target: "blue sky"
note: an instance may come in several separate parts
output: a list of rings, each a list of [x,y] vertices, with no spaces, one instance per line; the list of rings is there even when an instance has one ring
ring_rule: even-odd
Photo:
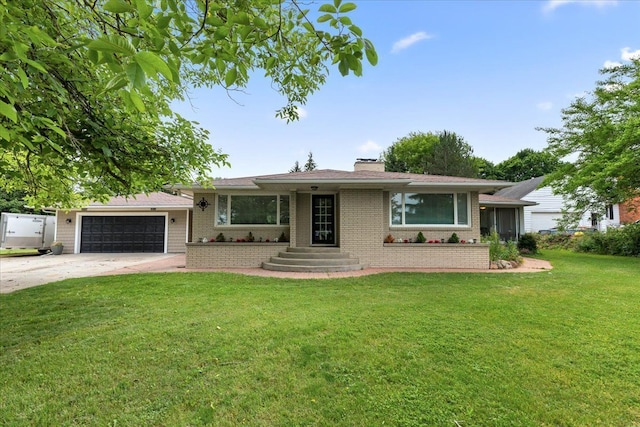
[[[640,1],[571,1],[484,1],[356,0],[357,9],[349,15],[376,47],[380,60],[376,67],[365,66],[363,77],[342,77],[335,68],[324,86],[309,98],[300,121],[287,124],[275,117],[275,111],[285,103],[264,78],[254,78],[244,93],[229,96],[221,89],[193,91],[190,103],[176,105],[175,110],[210,131],[210,144],[228,155],[232,168],[214,169],[213,175],[219,177],[239,177],[288,172],[297,159],[303,165],[310,150],[320,169],[352,170],[356,158],[378,158],[382,151],[411,132],[452,131],[463,137],[474,149],[474,154],[498,164],[526,147],[541,151],[546,145],[546,135],[535,128],[561,126],[561,109],[568,106],[572,99],[594,89],[601,68],[640,54]]]

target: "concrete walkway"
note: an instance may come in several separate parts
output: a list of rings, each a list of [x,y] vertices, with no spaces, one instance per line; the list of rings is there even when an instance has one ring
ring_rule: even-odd
[[[170,272],[174,271],[191,272],[226,272],[256,276],[301,279],[325,279],[363,276],[388,272],[421,272],[425,273],[452,272],[475,273],[515,273],[538,272],[553,269],[548,261],[530,258],[524,258],[523,263],[516,269],[488,269],[484,270],[474,269],[398,268],[368,268],[361,270],[342,272],[317,273],[284,272],[265,270],[259,267],[253,268],[198,269],[185,269],[185,254],[179,254],[170,259],[154,261],[107,272],[104,275],[149,272]]]
[[[292,273],[271,271],[255,268],[206,269],[202,270],[185,269],[185,254],[66,254],[57,256],[56,255],[0,257],[0,293],[8,293],[17,290],[75,277],[161,272],[213,272],[220,271],[254,276],[301,279],[324,279],[354,277],[397,271],[430,273],[451,272],[474,273],[521,273],[547,271],[553,268],[548,261],[526,258],[521,266],[515,269],[502,270],[492,269],[481,270],[475,269],[441,269],[405,268],[401,269],[383,268],[368,268],[358,271],[323,273]]]

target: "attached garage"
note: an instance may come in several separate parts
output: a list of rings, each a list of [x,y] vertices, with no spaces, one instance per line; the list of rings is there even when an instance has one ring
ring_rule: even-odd
[[[562,218],[562,213],[554,212],[531,212],[531,223],[530,232],[537,232],[541,230],[546,230],[557,227],[557,221]]]
[[[137,253],[144,252],[161,253],[165,252],[165,216],[115,216],[83,216],[80,235],[80,253]]]
[[[105,203],[95,202],[79,209],[57,210],[56,233],[55,239],[64,243],[64,253],[184,253],[191,234],[191,213],[193,206],[192,198],[157,192],[159,193],[141,194],[127,198],[115,197]]]

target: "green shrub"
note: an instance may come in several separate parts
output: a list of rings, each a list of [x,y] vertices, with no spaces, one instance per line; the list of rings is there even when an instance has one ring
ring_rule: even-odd
[[[416,238],[416,242],[419,243],[425,243],[426,241],[426,239],[422,232],[420,231],[417,236]]]
[[[554,234],[546,234],[544,235],[536,234],[537,247],[541,249],[574,249],[581,238],[575,238],[569,234],[559,233]]]
[[[527,233],[520,236],[517,247],[521,254],[537,254],[537,244],[536,239],[534,235],[530,233]]]
[[[640,224],[630,224],[618,229],[609,228],[606,232],[596,232],[585,235],[576,246],[576,251],[610,255],[629,256],[640,256]]]
[[[223,233],[219,233],[215,238],[216,242],[225,242],[225,237]]]
[[[503,244],[500,240],[499,233],[493,232],[488,238],[487,242],[489,243],[490,257],[490,261],[494,261],[503,260],[521,262],[521,257],[517,246],[514,241],[508,241]]]
[[[449,237],[449,238],[447,242],[450,243],[459,243],[459,238],[455,232]]]

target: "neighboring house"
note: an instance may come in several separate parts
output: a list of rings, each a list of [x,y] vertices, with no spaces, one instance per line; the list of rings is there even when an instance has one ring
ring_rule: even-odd
[[[495,195],[481,194],[479,199],[480,205],[480,217],[481,233],[484,237],[490,235],[493,231],[497,232],[501,240],[506,241],[511,240],[516,242],[525,231],[524,208],[535,206],[538,203],[525,200],[516,199]]]
[[[630,224],[640,220],[640,196],[620,204],[619,212],[620,216],[620,224]]]
[[[523,206],[523,212],[524,232],[537,232],[557,227],[557,221],[562,218],[565,202],[562,196],[553,194],[551,187],[540,187],[544,177],[541,176],[517,183],[511,187],[502,189],[496,192],[494,196],[523,200],[536,203],[535,205]],[[586,213],[581,219],[578,228],[604,230],[610,226],[617,226],[621,225],[620,206],[616,204],[607,206],[606,216],[602,217],[598,214]]]
[[[81,209],[67,210],[56,210],[56,240],[64,242],[64,253],[133,253],[140,252],[185,253],[185,243],[189,241],[191,216],[190,212],[193,207],[193,202],[190,198],[158,192],[147,195],[143,194],[128,198],[115,197],[105,204],[93,203]]]
[[[311,258],[323,258],[326,271],[340,271],[328,258],[347,258],[350,270],[364,267],[489,268],[488,244],[414,244],[396,242],[415,240],[420,231],[428,241],[445,241],[454,233],[464,241],[479,241],[481,235],[479,193],[489,193],[513,184],[501,181],[431,175],[384,172],[384,162],[358,159],[353,171],[321,170],[242,178],[215,180],[212,186],[180,186],[178,190],[193,196],[193,238],[187,245],[186,261],[189,268],[260,267],[293,271],[309,266]],[[396,243],[384,243],[388,235],[395,237]],[[274,241],[283,235],[286,241]],[[223,234],[226,242],[219,242]]]

